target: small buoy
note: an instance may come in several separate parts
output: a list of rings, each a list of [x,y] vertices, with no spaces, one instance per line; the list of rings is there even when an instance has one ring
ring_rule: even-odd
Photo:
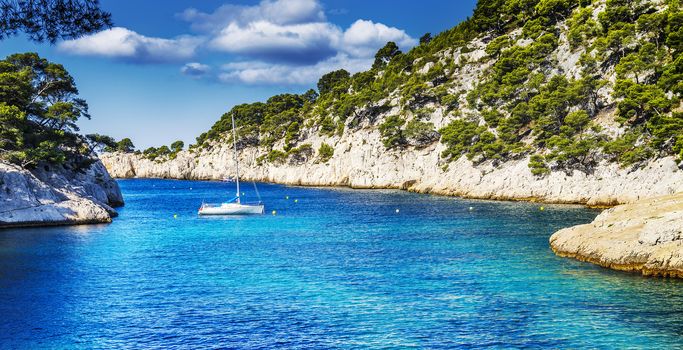
[[[297,203],[298,203],[298,199],[295,199],[294,202]]]
[[[277,213],[276,209],[275,211],[274,209],[272,212],[272,215],[276,215]]]
[[[546,209],[542,206],[538,209],[540,209],[540,211],[544,211]]]
[[[190,187],[189,190],[192,190],[194,188]]]
[[[175,214],[173,215],[174,219],[178,217],[177,216],[179,215]]]
[[[401,211],[398,209],[396,209],[395,212],[398,213]]]
[[[474,209],[475,208],[470,206],[469,209],[469,211],[473,211]]]
[[[241,195],[244,196],[245,196],[245,193],[243,191]]]
[[[284,198],[288,200],[289,198],[289,196],[287,196]]]

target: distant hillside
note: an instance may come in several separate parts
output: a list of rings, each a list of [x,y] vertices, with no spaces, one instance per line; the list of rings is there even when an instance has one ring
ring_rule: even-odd
[[[392,42],[379,51],[372,69],[352,76],[342,70],[322,76],[317,91],[312,90],[302,95],[286,94],[270,97],[269,101],[238,105],[227,113],[207,132],[198,137],[195,149],[215,147],[217,143],[229,142],[230,115],[236,115],[243,146],[258,146],[264,150],[264,161],[278,161],[295,153],[311,133],[330,136],[351,133],[362,127],[376,127],[388,151],[406,151],[439,142],[446,146],[440,157],[447,162],[465,155],[476,163],[488,161],[498,162],[533,155],[529,165],[539,177],[553,169],[577,169],[588,171],[603,159],[627,166],[642,164],[649,159],[673,154],[683,157],[683,115],[680,111],[680,96],[683,89],[683,14],[679,1],[481,0],[469,20],[433,38],[423,37],[420,45],[403,54]]]
[[[423,36],[420,45],[403,54],[392,42],[378,51],[372,70],[351,75],[342,69],[322,76],[316,89],[302,94],[279,94],[263,102],[238,105],[225,114],[185,152],[150,149],[139,155],[108,157],[102,159],[114,176],[163,177],[217,179],[231,175],[231,115],[237,120],[243,176],[256,180],[301,184],[382,188],[387,187],[482,198],[520,199],[601,204],[627,203],[642,197],[683,191],[683,171],[679,170],[683,151],[683,114],[680,99],[683,88],[683,13],[679,1],[575,0],[480,0],[471,19],[435,37]]]

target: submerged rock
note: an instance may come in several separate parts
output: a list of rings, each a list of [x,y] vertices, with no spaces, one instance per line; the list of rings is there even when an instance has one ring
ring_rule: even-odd
[[[551,236],[550,245],[557,255],[589,262],[613,269],[639,272],[645,275],[677,277],[683,277],[683,192],[678,194],[642,200],[635,203],[618,206],[604,211],[590,224],[580,225],[560,230]]]
[[[112,208],[123,205],[123,199],[117,183],[111,178],[101,162],[97,161],[86,169],[71,169],[67,166],[42,165],[30,171],[11,164],[0,162],[0,228],[10,227],[101,223],[110,222],[118,213]]]

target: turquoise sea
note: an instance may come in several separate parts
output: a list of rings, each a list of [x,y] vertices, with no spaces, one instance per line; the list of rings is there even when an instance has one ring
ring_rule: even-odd
[[[111,225],[0,230],[0,348],[34,349],[39,348],[460,348],[683,348],[683,282],[610,271],[593,265],[556,257],[549,249],[548,238],[556,229],[593,220],[598,211],[578,207],[546,205],[542,212],[538,204],[478,201],[392,191],[291,187],[259,184],[268,215],[252,217],[200,218],[195,215],[202,200],[215,201],[230,196],[232,183],[158,180],[120,180],[126,203]]]

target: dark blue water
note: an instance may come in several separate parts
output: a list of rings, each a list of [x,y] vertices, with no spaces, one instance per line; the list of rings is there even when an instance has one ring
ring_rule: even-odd
[[[277,215],[235,218],[198,218],[195,213],[202,200],[218,200],[234,184],[153,180],[128,180],[120,182],[127,204],[112,225],[10,230],[0,231],[0,348],[199,348],[210,347],[255,348],[398,348],[411,347],[434,348],[532,347],[541,348],[658,348],[683,346],[683,284],[677,280],[651,279],[612,271],[554,256],[548,247],[548,236],[558,228],[590,221],[598,212],[578,207],[548,206],[542,211],[534,204],[474,201],[393,191],[299,188],[270,185],[259,186],[269,213],[276,209]]]

